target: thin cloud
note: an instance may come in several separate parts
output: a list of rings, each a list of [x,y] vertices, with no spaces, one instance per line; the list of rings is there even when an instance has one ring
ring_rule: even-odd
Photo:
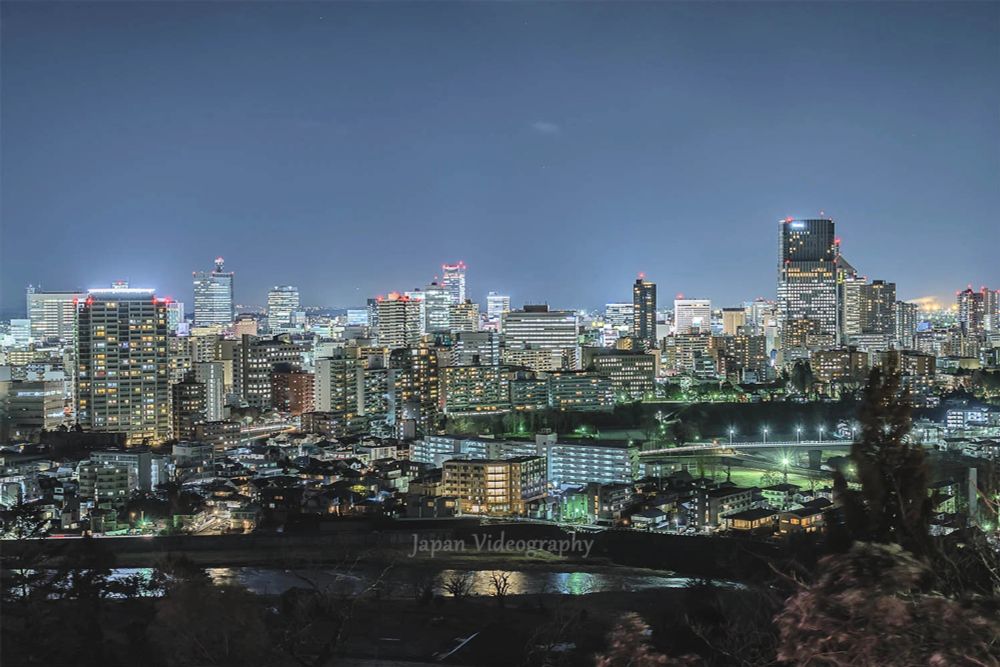
[[[534,131],[540,134],[550,135],[559,134],[563,129],[557,124],[552,122],[539,120],[532,123],[530,128]]]

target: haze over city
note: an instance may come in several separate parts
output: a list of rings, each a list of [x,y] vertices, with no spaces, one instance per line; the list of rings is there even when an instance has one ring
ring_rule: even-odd
[[[10,3],[3,10],[2,310],[21,310],[27,283],[54,290],[99,287],[121,278],[191,303],[191,271],[208,269],[219,254],[237,274],[236,301],[260,304],[272,284],[296,284],[306,305],[358,306],[373,295],[427,284],[443,261],[466,261],[471,297],[482,302],[488,289],[510,294],[515,304],[544,301],[560,307],[593,307],[628,298],[627,286],[640,270],[660,284],[662,293],[709,297],[722,306],[774,294],[777,221],[785,216],[816,217],[821,210],[836,219],[845,254],[869,277],[895,280],[902,300],[933,296],[948,305],[962,286],[996,285],[1000,198],[998,38],[1000,9],[996,4],[637,4],[624,13],[613,4],[448,4]]]

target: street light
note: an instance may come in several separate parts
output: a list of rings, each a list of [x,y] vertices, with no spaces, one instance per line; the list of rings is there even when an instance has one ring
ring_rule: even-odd
[[[787,456],[784,456],[781,461],[783,465],[783,482],[787,484],[789,459]]]
[[[825,430],[825,426],[821,425],[818,427],[819,435],[819,441],[821,442],[823,441],[823,437]]]
[[[763,436],[763,444],[767,445],[766,444],[767,440],[766,440],[768,432],[768,427],[764,426],[762,430]]]
[[[795,430],[798,444],[799,443],[801,443],[801,433],[802,429],[801,426],[797,426]]]
[[[730,427],[728,432],[729,434],[729,444],[731,445],[733,444],[734,428]]]

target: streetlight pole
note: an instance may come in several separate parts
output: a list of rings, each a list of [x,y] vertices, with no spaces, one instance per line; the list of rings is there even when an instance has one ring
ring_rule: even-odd
[[[819,441],[822,442],[825,429],[825,427],[821,425],[818,429],[819,433]]]
[[[729,444],[732,446],[733,443],[734,429],[735,428],[731,427],[729,429]]]
[[[767,441],[768,428],[766,426],[762,428],[763,438],[763,444],[766,445]]]
[[[797,426],[795,430],[796,430],[797,443],[801,443],[801,430],[802,430],[801,426]]]

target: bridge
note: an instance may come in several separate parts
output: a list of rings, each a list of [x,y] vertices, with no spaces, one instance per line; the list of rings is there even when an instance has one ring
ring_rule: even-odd
[[[724,442],[714,441],[710,443],[687,443],[679,446],[638,452],[641,457],[672,455],[691,455],[698,454],[723,455],[729,452],[751,450],[830,449],[849,449],[852,444],[852,440],[797,440],[793,441],[774,441]]]

